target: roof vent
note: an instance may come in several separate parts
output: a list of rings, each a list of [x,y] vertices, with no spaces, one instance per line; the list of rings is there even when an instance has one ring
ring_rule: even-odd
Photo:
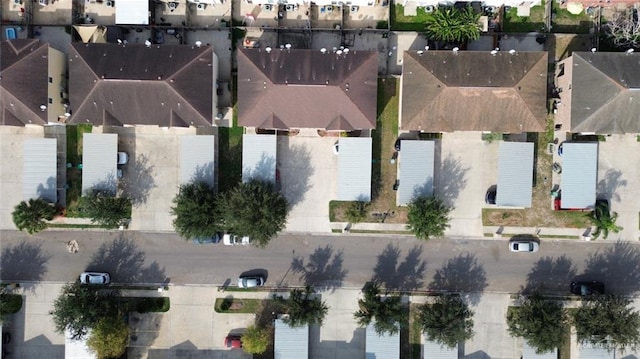
[[[196,41],[195,44],[197,47],[201,47],[202,43],[201,41]]]
[[[591,48],[591,52],[593,53],[597,52],[597,50],[594,46],[594,48]]]
[[[630,55],[635,52],[634,51],[634,50],[635,49],[631,48],[627,50],[626,53],[626,54]]]
[[[516,50],[512,49],[510,51],[509,49],[509,54],[514,55],[516,54]]]
[[[152,44],[149,40],[146,40],[144,44],[145,44],[146,47],[150,48]]]
[[[265,52],[270,53],[272,51],[271,47],[266,47],[265,50]]]
[[[321,48],[320,51],[323,55],[324,54],[327,52],[327,49],[325,48]]]
[[[493,50],[489,53],[493,56],[496,56],[498,52],[497,50]]]

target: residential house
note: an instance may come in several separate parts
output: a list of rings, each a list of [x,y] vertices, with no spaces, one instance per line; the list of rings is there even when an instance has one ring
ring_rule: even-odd
[[[30,125],[45,125],[49,123],[56,123],[61,119],[65,119],[64,115],[66,111],[64,105],[66,101],[65,76],[65,58],[63,53],[36,39],[15,39],[8,41],[2,41],[0,51],[0,125],[21,126]]]
[[[69,51],[70,93],[70,105],[72,112],[70,124],[88,123],[99,126],[153,125],[163,127],[203,127],[212,125],[217,106],[217,98],[214,90],[216,82],[218,61],[211,46],[161,45],[90,43],[71,43]]]
[[[400,129],[427,132],[486,131],[506,133],[543,132],[546,124],[547,72],[547,52],[492,51],[488,52],[466,51],[421,51],[405,51],[403,59],[403,72],[401,80]]]
[[[589,134],[611,134],[640,133],[640,98],[636,92],[640,87],[640,54],[635,54],[631,52],[623,53],[593,52],[574,52],[571,56],[559,63],[556,72],[556,82],[559,99],[556,112],[556,126],[567,132]]]
[[[237,54],[238,62],[238,121],[240,126],[284,130],[311,128],[332,131],[347,131],[367,129],[374,129],[376,125],[377,73],[377,53],[373,51],[326,50],[276,49],[239,49]]]

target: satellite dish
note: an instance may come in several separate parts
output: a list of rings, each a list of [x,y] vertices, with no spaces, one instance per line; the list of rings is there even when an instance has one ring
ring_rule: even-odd
[[[493,50],[489,53],[491,53],[491,55],[496,56],[496,55],[498,51],[497,50]]]
[[[44,105],[40,105],[40,110],[44,112],[47,108],[47,106],[43,104]]]
[[[493,50],[498,51],[500,51],[500,49],[501,48],[497,47]]]
[[[628,49],[626,52],[627,54],[631,54],[634,53],[634,49],[632,48]]]
[[[285,47],[287,50],[291,49],[292,45],[288,43],[286,45],[285,43]]]
[[[266,47],[265,50],[267,53],[270,53],[272,49],[270,48],[272,47]]]
[[[510,51],[509,49],[509,54],[514,55],[516,54],[516,50],[512,49]]]
[[[117,39],[118,44],[122,44],[122,40],[121,39]]]
[[[336,53],[338,55],[340,55],[344,52],[341,50],[337,50]]]
[[[339,49],[337,47],[333,47],[332,50],[334,52],[335,52]]]
[[[429,50],[429,46],[425,46],[425,51],[428,51]]]
[[[457,47],[455,47],[451,50],[454,52],[458,52],[459,50],[459,48]]]
[[[327,49],[325,48],[321,48],[320,51],[323,55],[324,54],[327,52]]]
[[[343,53],[345,54],[349,53],[349,49],[348,48],[344,48]]]
[[[71,114],[67,112],[63,114],[65,115],[64,116],[68,118],[69,116],[70,118]]]
[[[144,44],[145,44],[146,47],[151,47],[152,43],[148,40],[146,40]]]
[[[280,45],[279,47],[282,51],[284,49],[284,45]]]
[[[417,54],[421,55],[425,52],[423,50],[419,50],[418,49]]]
[[[594,48],[591,48],[591,52],[593,53],[597,52],[597,50],[594,46]]]
[[[197,47],[201,47],[202,43],[201,41],[196,41],[195,44]]]

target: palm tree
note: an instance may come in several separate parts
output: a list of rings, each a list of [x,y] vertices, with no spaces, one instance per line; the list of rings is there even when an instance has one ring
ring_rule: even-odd
[[[291,327],[302,327],[300,326],[315,324],[322,325],[324,319],[328,311],[328,307],[325,302],[318,298],[314,297],[315,293],[312,287],[306,286],[304,290],[300,289],[292,289],[290,292],[289,298],[285,300],[280,297],[275,297],[284,305],[285,310],[288,315],[283,321]]]
[[[56,208],[42,199],[31,199],[27,202],[23,201],[17,205],[12,213],[13,222],[20,231],[27,231],[27,233],[32,234],[44,230],[47,226],[46,220],[52,220],[56,212]]]
[[[596,239],[602,234],[604,239],[607,239],[610,231],[615,233],[619,233],[623,228],[615,223],[618,216],[617,212],[611,212],[609,208],[607,203],[598,203],[592,212],[588,216],[592,223],[596,228],[593,234],[593,238]]]
[[[477,40],[480,36],[480,28],[478,22],[481,15],[474,12],[472,8],[469,6],[461,10],[449,7],[445,8],[439,8],[434,11],[431,17],[427,18],[426,23],[426,31],[430,38],[437,41],[448,42],[457,42],[461,44],[465,44],[470,40]]]

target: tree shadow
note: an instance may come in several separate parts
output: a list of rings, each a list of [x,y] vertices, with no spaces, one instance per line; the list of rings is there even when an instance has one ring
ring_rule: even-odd
[[[526,283],[521,289],[522,294],[530,294],[534,292],[538,292],[543,294],[546,292],[566,292],[569,285],[576,275],[576,268],[570,259],[565,255],[556,258],[544,257],[538,260],[528,274]]]
[[[84,190],[83,196],[89,193],[94,193],[92,194],[101,193],[111,196],[116,196],[117,192],[117,182],[116,177],[111,173],[108,177],[100,181],[94,183],[92,187]]]
[[[427,266],[425,261],[421,259],[422,251],[422,246],[414,246],[409,252],[403,261],[399,263],[401,252],[398,246],[392,244],[388,244],[379,256],[378,254],[377,263],[374,269],[373,282],[381,284],[388,290],[413,290],[421,288],[423,284],[422,278],[426,270]]]
[[[39,198],[44,200],[50,203],[57,203],[57,185],[56,178],[49,176],[46,182],[46,186],[41,183],[37,185],[37,194]]]
[[[269,156],[268,157],[266,153],[262,153],[261,159],[257,162],[253,168],[243,167],[243,171],[242,178],[244,183],[252,179],[255,179],[263,182],[274,183],[276,174],[276,162],[275,157]]]
[[[313,253],[309,256],[309,259],[305,265],[303,257],[295,257],[292,262],[291,266],[293,273],[300,274],[300,279],[304,281],[305,285],[311,286],[319,290],[331,290],[332,292],[337,288],[341,287],[347,272],[343,267],[343,251],[341,250],[334,254],[333,247],[329,245],[316,248]]]
[[[195,183],[202,182],[207,184],[210,188],[214,189],[214,162],[209,162],[204,165],[198,165],[194,171],[189,181],[191,183]]]
[[[167,284],[169,281],[165,274],[165,270],[155,261],[144,267],[145,256],[144,252],[139,249],[134,240],[126,238],[121,233],[120,237],[112,241],[102,244],[93,256],[90,262],[87,266],[87,271],[105,271],[110,273],[114,282],[145,284]]]
[[[47,263],[51,256],[47,253],[43,252],[41,245],[30,243],[24,241],[14,245],[5,245],[0,256],[0,261],[1,277],[3,281],[38,281],[42,280],[44,275],[47,271]]]
[[[466,174],[469,168],[467,167],[463,167],[459,158],[457,159],[450,154],[442,161],[440,161],[441,164],[435,175],[435,193],[443,202],[448,208],[453,208],[456,200],[463,188],[465,188],[467,183]]]
[[[627,186],[627,180],[622,178],[622,172],[618,170],[610,169],[605,172],[604,178],[597,182],[596,192],[599,198],[615,200],[616,202],[620,202],[621,199],[619,194],[616,193],[618,188]]]
[[[279,167],[288,169],[284,174],[282,187],[284,190],[284,194],[291,208],[303,200],[306,192],[312,187],[308,179],[314,174],[314,169],[311,165],[311,158],[309,149],[303,145],[293,145],[289,147],[289,154],[286,162],[282,163]],[[288,145],[288,137],[285,143]]]
[[[476,259],[475,255],[468,253],[463,253],[447,261],[442,268],[438,269],[434,275],[433,280],[429,286],[429,290],[453,292],[462,292],[467,293],[482,292],[487,285],[486,273],[483,266]],[[467,295],[466,298],[471,304],[477,305],[481,297]]]
[[[143,204],[147,201],[150,191],[156,187],[154,176],[155,174],[154,167],[149,165],[147,155],[139,155],[132,165],[127,166],[126,175],[119,182],[120,190],[123,196],[129,198],[133,206],[137,207]]]
[[[604,282],[609,293],[624,295],[630,295],[638,292],[640,284],[640,250],[635,246],[627,242],[618,241],[614,245],[590,254],[586,261],[584,276],[579,276],[578,280],[594,280]]]

